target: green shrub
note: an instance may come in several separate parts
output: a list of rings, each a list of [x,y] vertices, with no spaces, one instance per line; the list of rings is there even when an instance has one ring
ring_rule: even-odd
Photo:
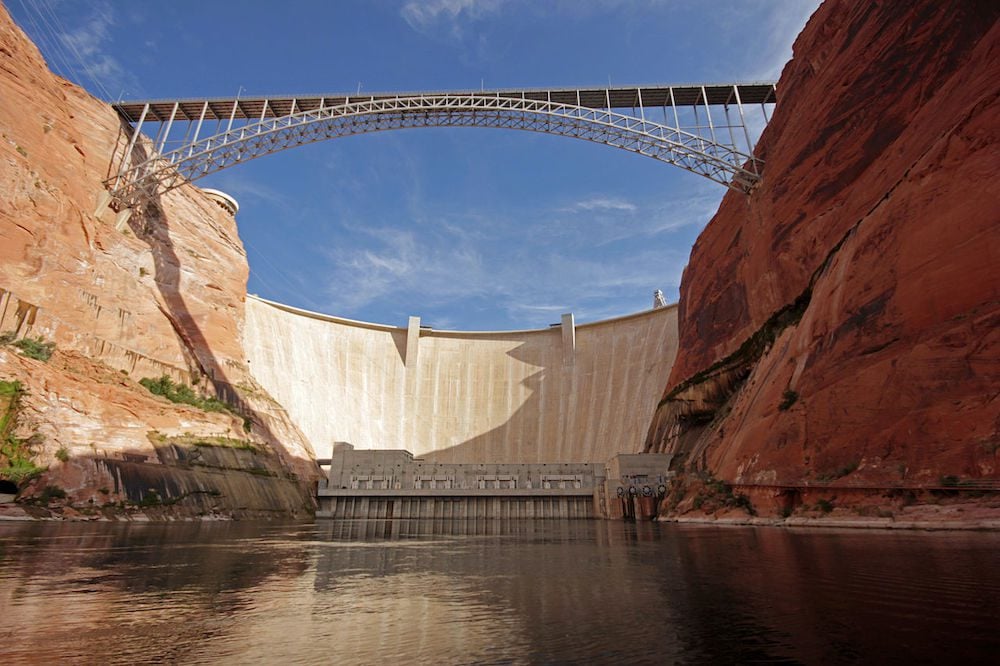
[[[853,461],[831,472],[817,476],[818,481],[830,481],[838,479],[848,475],[857,470],[859,466],[859,461]]]
[[[8,463],[0,467],[0,479],[8,480],[19,486],[46,471],[46,468],[37,466],[29,460],[24,458],[17,458],[13,459],[8,459]]]
[[[24,338],[8,343],[21,350],[24,356],[41,361],[46,362],[50,359],[55,348],[55,343],[46,341],[40,337],[35,338]]]
[[[0,397],[15,397],[20,395],[23,390],[21,383],[17,380],[8,381],[0,380]]]
[[[0,415],[0,478],[8,480],[20,485],[47,470],[33,463],[33,447],[39,444],[41,440],[40,436],[36,435],[26,439],[19,438],[11,432],[14,428],[20,395],[23,393],[23,388],[18,380],[8,381],[0,380],[0,397],[7,398],[7,406]]]
[[[833,501],[829,499],[823,498],[818,500],[816,504],[816,508],[824,513],[829,513],[833,510],[834,506]]]
[[[145,507],[156,506],[160,506],[163,502],[158,493],[155,489],[149,489],[143,496],[138,505]]]
[[[737,493],[732,496],[733,497],[732,501],[735,506],[741,508],[753,517],[757,514],[748,495],[741,493]]]
[[[798,393],[790,389],[786,389],[782,395],[782,400],[778,407],[779,411],[786,411],[792,407],[798,399]]]
[[[217,436],[215,437],[199,437],[194,439],[193,445],[197,447],[211,447],[228,448],[249,451],[253,453],[258,453],[258,448],[251,441],[230,438],[226,437]],[[176,442],[184,438],[171,438]]]
[[[710,471],[698,473],[704,485],[693,499],[693,508],[698,509],[704,508],[712,512],[722,507],[729,508],[741,508],[750,515],[756,515],[756,511],[747,495],[740,493],[734,493],[732,487],[723,481],[716,478]]]
[[[161,396],[175,403],[191,405],[210,412],[216,412],[231,411],[230,407],[225,403],[215,398],[208,398],[200,396],[190,387],[182,383],[176,383],[168,375],[164,375],[159,378],[146,378],[140,379],[139,383],[155,395]]]
[[[68,462],[69,458],[69,451],[65,447],[61,447],[56,451],[55,456],[56,458],[63,463]]]
[[[39,497],[39,501],[46,504],[55,499],[65,499],[67,495],[64,489],[56,485],[46,485]]]
[[[706,488],[714,494],[724,495],[731,493],[723,481],[710,477],[705,483]]]

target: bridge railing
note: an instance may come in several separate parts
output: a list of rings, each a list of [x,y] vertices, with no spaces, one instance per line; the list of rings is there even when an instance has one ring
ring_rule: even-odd
[[[370,131],[419,126],[487,126],[545,132],[605,143],[662,160],[740,190],[748,190],[758,178],[760,163],[752,157],[755,142],[769,118],[776,96],[773,83],[684,86],[654,86],[595,89],[540,89],[422,93],[311,96],[122,102],[114,106],[133,132],[117,157],[108,186],[119,203],[138,193],[160,192],[248,159],[309,142]]]

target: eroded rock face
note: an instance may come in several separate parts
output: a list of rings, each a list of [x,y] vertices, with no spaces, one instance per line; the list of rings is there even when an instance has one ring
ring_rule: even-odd
[[[116,150],[120,154],[127,137],[113,109],[49,72],[37,50],[0,7],[0,331],[52,340],[60,351],[48,365],[20,357],[11,346],[0,347],[0,379],[17,379],[26,387],[21,432],[42,434],[38,460],[51,470],[38,484],[58,484],[69,492],[71,500],[87,500],[110,481],[90,460],[146,454],[151,464],[162,464],[148,434],[235,437],[280,462],[284,477],[299,478],[293,493],[298,510],[313,503],[308,489],[316,472],[310,445],[281,408],[250,377],[241,340],[248,266],[234,219],[193,186],[181,187],[117,227],[115,211],[98,205]],[[215,414],[176,405],[152,396],[134,380],[165,375],[223,397],[235,405],[237,414]],[[265,512],[267,503],[233,497],[214,502],[223,509],[253,504]],[[68,463],[53,457],[60,449],[69,452]],[[179,478],[191,471],[182,464],[174,472]],[[275,503],[274,511],[282,511],[287,498]]]
[[[731,192],[696,243],[680,289],[680,351],[646,445],[650,451],[677,451],[677,467],[709,469],[720,479],[739,484],[853,483],[882,486],[938,483],[942,477],[997,480],[1000,434],[1000,199],[998,133],[1000,126],[1000,6],[990,2],[862,2],[827,0],[808,22],[779,81],[780,102],[758,149],[766,164],[763,181],[749,197]]]

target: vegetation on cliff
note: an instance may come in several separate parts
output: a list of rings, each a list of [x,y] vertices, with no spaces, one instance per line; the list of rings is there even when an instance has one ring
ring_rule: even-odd
[[[0,345],[9,345],[19,349],[24,356],[40,361],[47,362],[51,357],[55,349],[55,343],[46,341],[41,337],[32,338],[28,337],[17,339],[14,332],[9,331],[0,334]]]
[[[175,436],[169,436],[157,431],[147,432],[147,437],[154,446],[173,445],[184,446],[225,448],[249,451],[253,453],[259,453],[263,450],[251,441],[221,436],[200,436],[187,434]]]
[[[34,449],[40,443],[37,434],[25,440],[14,435],[16,424],[20,400],[24,390],[20,382],[0,380],[0,479],[9,480],[19,485],[45,471],[44,467],[36,466]]]
[[[710,514],[735,510],[740,510],[753,517],[758,513],[746,494],[734,492],[732,485],[719,480],[709,471],[702,470],[679,474],[671,484],[669,492],[663,501],[663,507],[669,515],[677,515],[692,511]]]
[[[238,412],[236,408],[216,398],[202,396],[195,392],[193,388],[185,384],[173,381],[169,376],[164,375],[158,378],[143,378],[138,382],[155,395],[161,396],[176,404],[184,404],[196,407],[209,412],[230,412],[243,418],[243,430],[250,433],[252,427],[252,419]]]
[[[185,404],[197,407],[205,411],[220,412],[228,411],[230,407],[225,403],[215,398],[200,396],[188,385],[175,382],[166,374],[158,378],[140,378],[139,383],[155,395],[163,397],[174,403]]]

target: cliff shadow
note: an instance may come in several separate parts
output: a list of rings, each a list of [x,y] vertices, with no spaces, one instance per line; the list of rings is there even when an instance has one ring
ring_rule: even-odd
[[[291,465],[290,469],[306,470],[315,467],[315,463],[291,452],[272,429],[268,418],[256,409],[232,380],[223,360],[216,355],[212,342],[205,333],[188,303],[181,286],[181,276],[184,263],[175,244],[170,216],[166,214],[161,193],[154,187],[141,191],[139,200],[127,222],[129,230],[149,247],[154,266],[153,279],[163,303],[160,309],[180,342],[192,382],[203,377],[214,396],[231,407],[232,411],[244,418],[244,430],[257,436],[276,448],[281,460],[299,463]],[[130,158],[132,164],[143,163],[150,154],[141,137],[134,145]],[[299,479],[304,489],[315,480]],[[132,131],[123,120],[122,135]],[[310,493],[309,503],[315,502]]]

